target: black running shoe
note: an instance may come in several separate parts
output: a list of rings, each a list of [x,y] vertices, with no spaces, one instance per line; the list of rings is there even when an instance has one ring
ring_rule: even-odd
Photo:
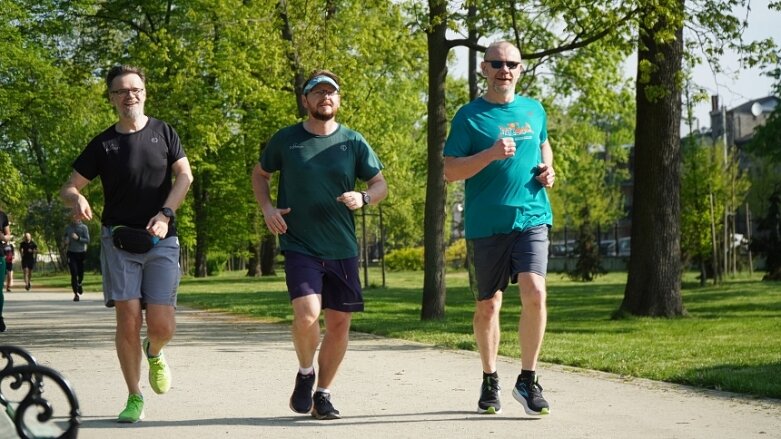
[[[341,419],[340,412],[334,408],[330,401],[330,393],[319,392],[315,392],[313,398],[314,406],[312,410],[311,415],[317,419],[322,420],[326,420]]]
[[[74,303],[75,302],[78,302],[80,299],[78,295],[79,294],[75,294],[73,298]]]
[[[537,379],[533,382],[522,380],[520,374],[512,393],[514,398],[522,405],[527,415],[533,416],[542,415],[546,415],[550,413],[549,405],[542,395],[542,388],[537,381]]]
[[[5,332],[6,330],[6,326],[4,320],[2,316],[0,316],[0,332]]]
[[[79,284],[78,287],[77,293],[80,295],[84,294],[83,293],[83,288],[81,284]]]
[[[481,386],[481,392],[477,412],[483,414],[497,414],[501,412],[500,391],[499,381],[497,377],[489,376],[485,376]]]
[[[294,390],[291,396],[289,405],[292,410],[297,413],[305,414],[311,411],[313,402],[312,399],[312,392],[315,381],[315,374],[314,372],[309,375],[303,375],[299,373],[296,375],[295,386]]]

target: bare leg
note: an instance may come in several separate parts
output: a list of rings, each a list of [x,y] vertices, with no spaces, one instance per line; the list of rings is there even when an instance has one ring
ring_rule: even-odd
[[[320,329],[319,316],[321,308],[321,296],[313,294],[297,298],[292,301],[294,316],[292,327],[292,334],[293,342],[299,362],[299,367],[306,368],[313,366],[315,353],[320,342]]]
[[[129,393],[137,394],[141,394],[140,383],[140,375],[142,354],[141,349],[140,331],[142,324],[142,315],[140,299],[125,301],[115,301],[117,322],[115,340],[116,349],[121,368],[127,387]]]
[[[324,388],[329,388],[334,379],[348,347],[349,335],[352,314],[348,312],[343,312],[330,309],[326,309],[324,313],[326,330],[320,350],[318,361],[319,369],[318,386]]]
[[[492,373],[496,371],[496,365],[500,339],[500,326],[499,315],[502,304],[502,291],[497,291],[493,297],[489,299],[477,301],[473,321],[473,328],[478,349],[480,354],[483,370],[486,373]]]
[[[537,274],[531,273],[519,273],[519,286],[522,305],[522,310],[519,322],[519,339],[521,351],[521,363],[524,370],[535,371],[547,323],[546,294],[546,285],[545,278]]]
[[[149,351],[148,354],[152,356],[158,355],[165,345],[172,339],[176,329],[175,312],[175,307],[168,305],[156,305],[148,304],[146,309],[147,335],[150,341]]]

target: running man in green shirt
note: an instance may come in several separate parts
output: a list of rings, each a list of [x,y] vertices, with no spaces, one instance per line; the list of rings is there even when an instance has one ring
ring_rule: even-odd
[[[289,408],[298,413],[309,413],[317,419],[337,419],[341,416],[330,401],[330,387],[347,349],[352,312],[362,311],[364,307],[358,268],[358,250],[353,211],[369,204],[377,204],[387,196],[387,184],[381,172],[383,166],[362,135],[339,124],[335,120],[340,104],[340,79],[329,70],[317,70],[310,75],[303,87],[302,104],[309,114],[305,121],[279,130],[268,142],[252,175],[253,190],[269,230],[279,236],[281,250],[285,256],[286,282],[294,314],[292,337],[299,364]],[[276,204],[271,200],[269,183],[273,172],[280,172]],[[317,389],[312,395],[315,380],[314,358],[319,345]],[[319,318],[322,309],[324,314],[325,332],[321,344]],[[354,189],[357,179],[367,182],[367,189],[361,193]]]

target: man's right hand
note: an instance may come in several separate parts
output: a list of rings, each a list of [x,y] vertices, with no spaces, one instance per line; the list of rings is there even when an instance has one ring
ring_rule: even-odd
[[[495,160],[504,160],[510,158],[514,156],[516,151],[516,144],[513,137],[505,137],[496,141],[491,148],[493,156]]]
[[[291,208],[280,209],[272,207],[263,210],[264,219],[269,231],[277,235],[286,233],[287,229],[287,224],[282,216],[290,212]]]
[[[72,210],[73,218],[81,220],[92,220],[92,211],[88,201],[82,194],[78,194],[76,199],[73,205]]]

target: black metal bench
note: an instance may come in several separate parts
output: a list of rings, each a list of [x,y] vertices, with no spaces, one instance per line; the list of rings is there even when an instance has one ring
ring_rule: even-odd
[[[0,372],[0,404],[3,412],[0,416],[0,438],[11,438],[16,437],[24,439],[59,438],[76,439],[80,422],[80,413],[77,399],[69,382],[58,372],[51,368],[37,364],[35,358],[23,349],[13,346],[0,346],[0,366],[4,365]],[[68,404],[65,408],[60,404]]]

